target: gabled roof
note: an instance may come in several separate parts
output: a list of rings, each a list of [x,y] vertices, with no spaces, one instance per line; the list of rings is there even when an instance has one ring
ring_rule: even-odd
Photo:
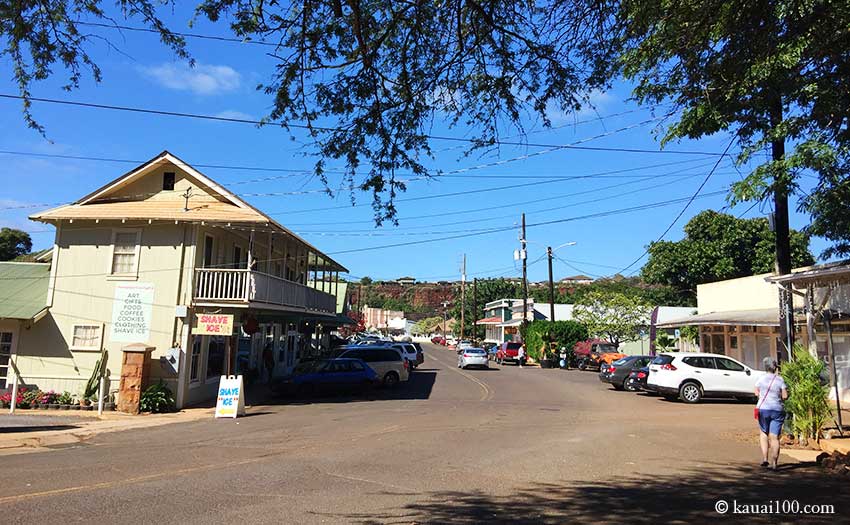
[[[265,226],[282,232],[306,246],[317,255],[316,265],[320,259],[330,270],[347,271],[344,267],[270,217],[166,150],[148,161],[111,181],[72,204],[62,206],[32,215],[29,219],[45,222],[65,220],[159,220],[189,222],[230,223]],[[146,199],[147,195],[116,196],[120,190],[138,181],[158,168],[169,164],[177,167],[208,194],[189,198],[188,205],[184,199]]]
[[[40,263],[7,262],[0,262],[0,319],[34,320],[46,309],[46,300],[51,265]]]

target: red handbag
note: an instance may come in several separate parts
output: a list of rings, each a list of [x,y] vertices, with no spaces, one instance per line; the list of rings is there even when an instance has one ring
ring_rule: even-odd
[[[759,410],[761,405],[765,401],[767,396],[769,393],[773,383],[775,380],[776,376],[774,373],[774,377],[771,381],[768,387],[767,391],[762,399],[758,404],[756,408],[754,408],[754,419],[757,420],[759,419]]]

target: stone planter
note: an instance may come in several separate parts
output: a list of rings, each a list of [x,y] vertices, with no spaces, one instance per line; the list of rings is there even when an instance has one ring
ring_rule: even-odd
[[[68,410],[70,409],[70,405],[68,404],[59,404],[58,406],[59,410]]]
[[[70,410],[80,410],[80,408],[81,408],[79,404],[74,404],[69,406]]]
[[[52,410],[56,410],[60,408],[60,405],[57,403],[52,403],[48,405],[48,408]]]
[[[46,410],[49,408],[48,405],[49,404],[39,404],[37,408],[41,410]]]
[[[109,402],[105,403],[104,404],[104,410],[107,411],[113,411],[117,408],[116,407],[115,403]]]
[[[80,406],[80,410],[87,411],[92,411],[94,407],[90,405]]]

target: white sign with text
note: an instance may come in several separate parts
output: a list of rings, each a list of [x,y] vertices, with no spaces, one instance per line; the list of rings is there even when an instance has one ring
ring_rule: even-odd
[[[150,283],[122,283],[116,285],[114,297],[110,340],[118,342],[125,342],[144,343],[149,342],[150,337],[152,310],[154,299],[154,285]]]
[[[222,418],[227,417],[234,418],[245,414],[245,405],[243,387],[243,375],[231,376],[221,375],[217,396],[215,418]]]

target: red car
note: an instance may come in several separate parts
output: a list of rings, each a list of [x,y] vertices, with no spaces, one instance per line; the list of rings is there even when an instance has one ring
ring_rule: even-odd
[[[430,339],[433,344],[437,344],[445,346],[447,344],[445,338],[441,336],[435,336]]]
[[[497,347],[496,356],[496,360],[497,364],[501,364],[505,362],[512,362],[518,365],[519,363],[518,356],[519,350],[522,345],[521,343],[513,342],[504,342]]]

